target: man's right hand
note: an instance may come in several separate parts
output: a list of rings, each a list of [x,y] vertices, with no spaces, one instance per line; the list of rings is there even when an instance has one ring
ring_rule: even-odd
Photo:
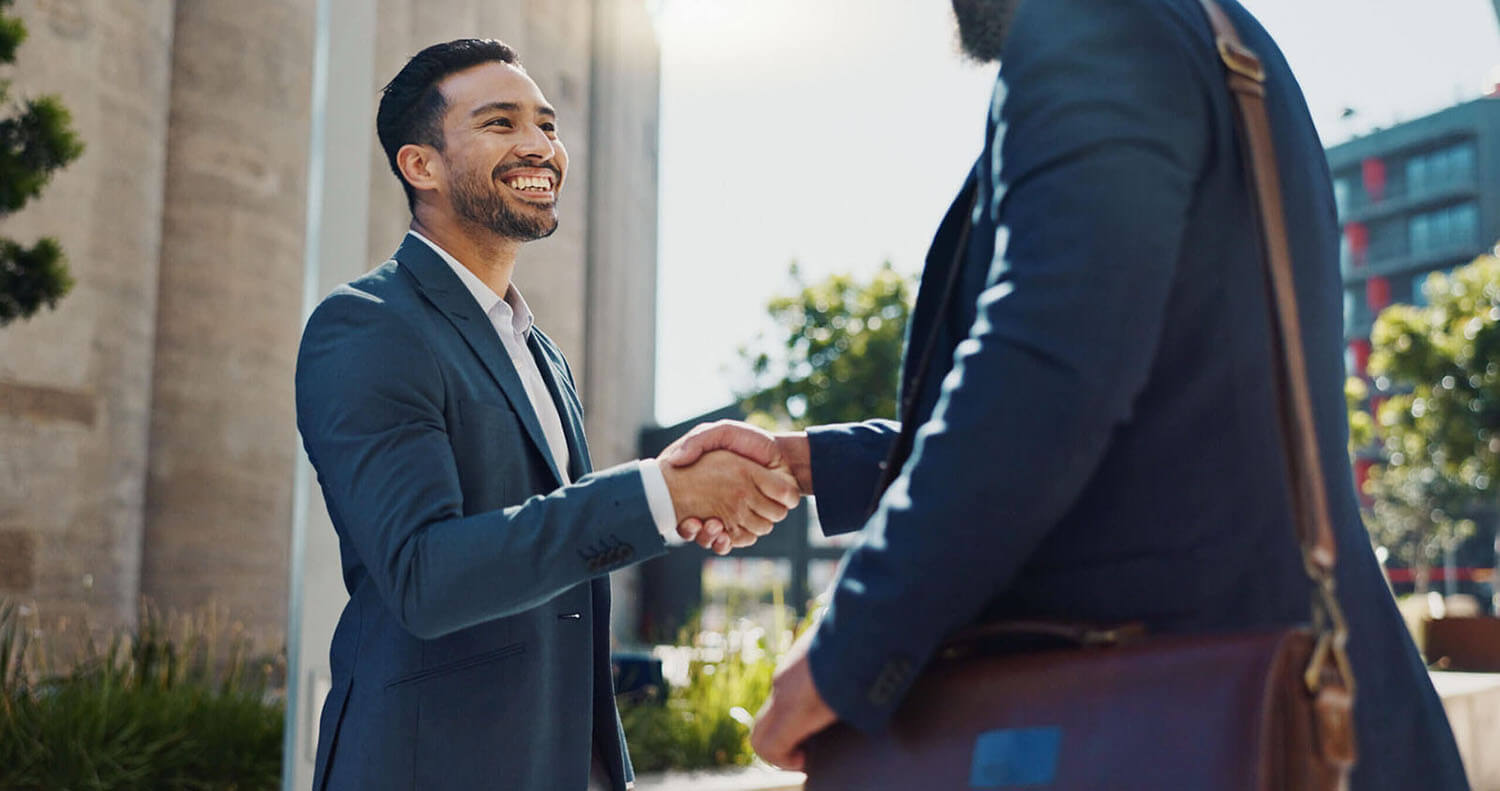
[[[745,546],[766,534],[798,504],[800,495],[796,481],[784,465],[766,466],[728,450],[715,450],[696,456],[689,465],[680,466],[672,460],[673,447],[662,453],[660,468],[676,513],[680,517],[679,534],[723,555],[734,546]],[[716,522],[723,527],[710,533],[703,524]],[[697,522],[696,529],[688,523],[690,519]]]

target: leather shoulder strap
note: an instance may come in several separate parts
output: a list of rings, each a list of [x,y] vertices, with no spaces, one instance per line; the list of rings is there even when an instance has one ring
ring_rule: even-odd
[[[1212,27],[1230,93],[1235,102],[1237,131],[1243,153],[1242,161],[1254,200],[1261,237],[1277,359],[1279,424],[1288,459],[1289,484],[1293,499],[1295,523],[1307,564],[1330,575],[1336,563],[1335,541],[1332,533],[1311,402],[1277,162],[1265,100],[1265,72],[1260,58],[1244,45],[1232,23],[1215,0],[1200,0]]]

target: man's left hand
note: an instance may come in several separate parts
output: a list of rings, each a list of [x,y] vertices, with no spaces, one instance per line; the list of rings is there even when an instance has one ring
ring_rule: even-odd
[[[822,698],[815,686],[808,661],[807,651],[817,627],[807,630],[784,657],[773,681],[771,694],[759,713],[751,734],[751,743],[755,752],[766,761],[781,768],[800,771],[805,767],[805,757],[802,746],[806,739],[833,724],[838,716]]]

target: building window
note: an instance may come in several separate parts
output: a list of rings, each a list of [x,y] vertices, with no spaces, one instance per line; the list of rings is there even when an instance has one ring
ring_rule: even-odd
[[[1460,143],[1410,157],[1405,164],[1405,184],[1408,195],[1417,196],[1449,188],[1455,185],[1473,181],[1475,166],[1475,149],[1472,140]]]
[[[1414,255],[1472,247],[1478,244],[1478,213],[1476,204],[1471,202],[1458,204],[1412,216],[1408,222],[1409,251]]]
[[[1365,257],[1366,263],[1373,265],[1395,258],[1399,258],[1408,254],[1408,227],[1400,218],[1389,218],[1384,220],[1369,223],[1366,227],[1367,249]]]
[[[1367,301],[1363,284],[1358,284],[1345,290],[1345,300],[1344,311],[1346,335],[1364,335],[1371,323],[1373,318]]]

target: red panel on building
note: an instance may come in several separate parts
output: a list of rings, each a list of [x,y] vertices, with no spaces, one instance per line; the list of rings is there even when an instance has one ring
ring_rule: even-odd
[[[1356,339],[1349,342],[1348,347],[1352,353],[1354,366],[1348,375],[1362,377],[1367,377],[1367,366],[1372,347],[1369,339]]]
[[[1389,281],[1384,277],[1372,277],[1366,283],[1366,297],[1369,308],[1372,313],[1378,313],[1390,304],[1391,289]]]
[[[1368,230],[1364,223],[1354,222],[1346,223],[1344,231],[1350,255],[1350,265],[1355,268],[1360,268],[1366,265],[1369,239]]]
[[[1362,178],[1364,187],[1371,203],[1377,203],[1383,200],[1386,183],[1386,169],[1383,160],[1376,158],[1367,158],[1362,163]]]

